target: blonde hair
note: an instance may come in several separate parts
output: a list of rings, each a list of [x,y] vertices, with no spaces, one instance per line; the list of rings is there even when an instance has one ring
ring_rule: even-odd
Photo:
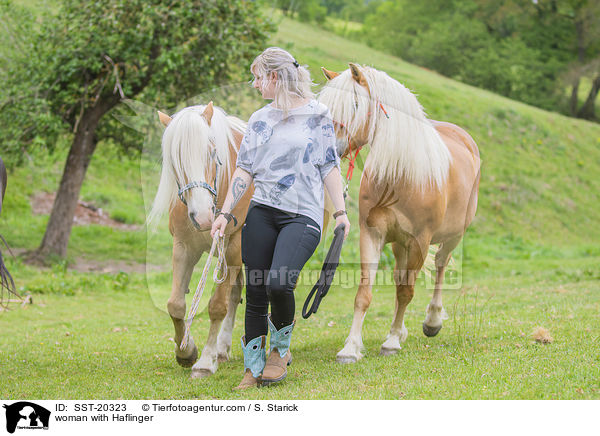
[[[371,147],[365,162],[365,169],[373,180],[382,182],[397,183],[402,176],[411,184],[422,190],[429,188],[442,189],[446,183],[452,158],[449,150],[434,127],[427,118],[423,108],[413,93],[403,85],[383,72],[367,66],[361,66],[360,70],[366,82],[366,86],[359,84],[353,77],[349,68],[327,83],[320,93],[319,101],[328,107],[333,118],[344,126],[348,135],[352,137],[366,126],[369,132],[367,142]]]
[[[314,94],[310,88],[316,85],[311,81],[310,73],[306,67],[298,64],[294,57],[288,52],[278,47],[269,47],[254,59],[250,69],[253,74],[257,77],[261,77],[263,81],[268,80],[268,76],[273,72],[277,72],[277,79],[275,84],[274,101],[274,105],[287,113],[291,106],[293,97],[302,98],[314,98]]]

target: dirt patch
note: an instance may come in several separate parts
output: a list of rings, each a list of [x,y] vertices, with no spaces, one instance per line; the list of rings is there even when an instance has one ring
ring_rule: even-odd
[[[157,272],[168,271],[171,265],[149,265],[134,262],[118,260],[112,260],[102,261],[79,258],[68,266],[69,269],[81,272],[92,272],[116,274],[120,272],[133,273]],[[109,217],[107,213],[100,208],[91,203],[78,201],[73,222],[74,225],[84,225],[97,224],[125,231],[139,231],[142,227],[138,225],[125,224],[117,221]],[[33,213],[37,215],[50,215],[55,199],[55,193],[39,192],[31,197],[30,201]],[[17,248],[11,250],[16,255],[22,255],[26,254],[26,250]]]
[[[82,225],[97,224],[111,227],[120,230],[131,231],[140,230],[141,226],[137,225],[127,224],[122,223],[110,218],[103,210],[90,203],[78,201],[73,222],[74,225]],[[39,192],[32,196],[30,200],[33,213],[37,215],[50,215],[55,198],[55,193]]]
[[[111,260],[101,261],[82,258],[78,258],[73,262],[68,264],[68,269],[81,272],[117,274],[121,272],[130,273],[165,272],[170,271],[171,267],[170,262],[164,265],[148,264],[134,262],[121,260]],[[23,248],[11,248],[10,250],[13,256],[25,256],[30,252]],[[48,269],[47,267],[41,267]]]
[[[103,273],[116,274],[120,272],[131,273],[160,272],[169,271],[170,265],[149,265],[126,261],[113,260],[103,261],[90,260],[79,258],[74,263],[69,265],[69,269],[81,272],[98,272]]]

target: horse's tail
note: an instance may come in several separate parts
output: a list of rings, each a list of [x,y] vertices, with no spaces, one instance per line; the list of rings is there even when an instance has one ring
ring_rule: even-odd
[[[164,215],[164,213],[169,212],[174,205],[174,198],[173,193],[177,194],[177,183],[173,173],[163,165],[161,172],[159,185],[150,211],[148,215],[146,223],[149,227],[156,225],[159,218]]]
[[[20,297],[16,291],[15,283],[5,264],[0,250],[0,306],[6,307],[5,298],[5,290],[9,295],[12,294],[20,298]],[[7,183],[7,173],[5,165],[2,159],[0,157],[0,212],[2,208],[2,205]],[[0,238],[10,252],[10,249],[4,238],[0,234]]]
[[[7,292],[10,298],[10,294],[12,294],[19,298],[21,298],[19,294],[17,293],[14,281],[4,262],[3,256],[0,250],[0,306],[7,307],[7,302],[5,302],[5,292]],[[5,245],[10,250],[4,238],[0,234],[0,238]]]

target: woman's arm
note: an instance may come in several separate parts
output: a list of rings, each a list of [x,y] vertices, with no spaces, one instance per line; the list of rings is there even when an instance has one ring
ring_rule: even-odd
[[[231,179],[228,192],[221,211],[225,213],[230,213],[242,197],[249,187],[253,179],[252,175],[245,170],[239,167],[237,167]]]
[[[228,191],[221,212],[229,214],[248,189],[253,179],[252,175],[242,168],[238,167],[235,171],[231,178]],[[228,221],[224,215],[219,215],[215,220],[211,229],[211,237],[214,237],[215,232],[219,230],[219,235],[223,237]]]
[[[336,165],[328,173],[323,180],[336,211],[345,210],[345,203],[343,195],[343,187],[341,174],[339,169]],[[336,227],[340,224],[345,224],[345,229],[344,240],[347,236],[350,228],[350,223],[346,214],[336,217]]]

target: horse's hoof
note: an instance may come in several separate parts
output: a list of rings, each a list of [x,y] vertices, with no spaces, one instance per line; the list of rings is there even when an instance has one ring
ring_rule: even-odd
[[[190,356],[185,358],[177,356],[178,355],[175,356],[177,361],[179,365],[186,368],[191,367],[195,364],[198,358],[198,351],[197,347],[195,347],[193,352]]]
[[[428,337],[433,337],[437,335],[441,329],[442,327],[442,325],[441,325],[437,327],[433,327],[427,326],[424,322],[423,325],[423,333]]]
[[[192,369],[191,378],[193,379],[210,377],[214,374],[209,370],[207,369],[199,369],[193,368],[195,369]]]
[[[379,354],[382,356],[388,356],[393,355],[398,353],[399,349],[386,348],[382,347]]]
[[[337,356],[336,359],[337,362],[343,364],[355,363],[359,360],[354,356]]]
[[[218,363],[221,363],[225,362],[229,360],[229,354],[227,353],[219,353],[217,357]]]

